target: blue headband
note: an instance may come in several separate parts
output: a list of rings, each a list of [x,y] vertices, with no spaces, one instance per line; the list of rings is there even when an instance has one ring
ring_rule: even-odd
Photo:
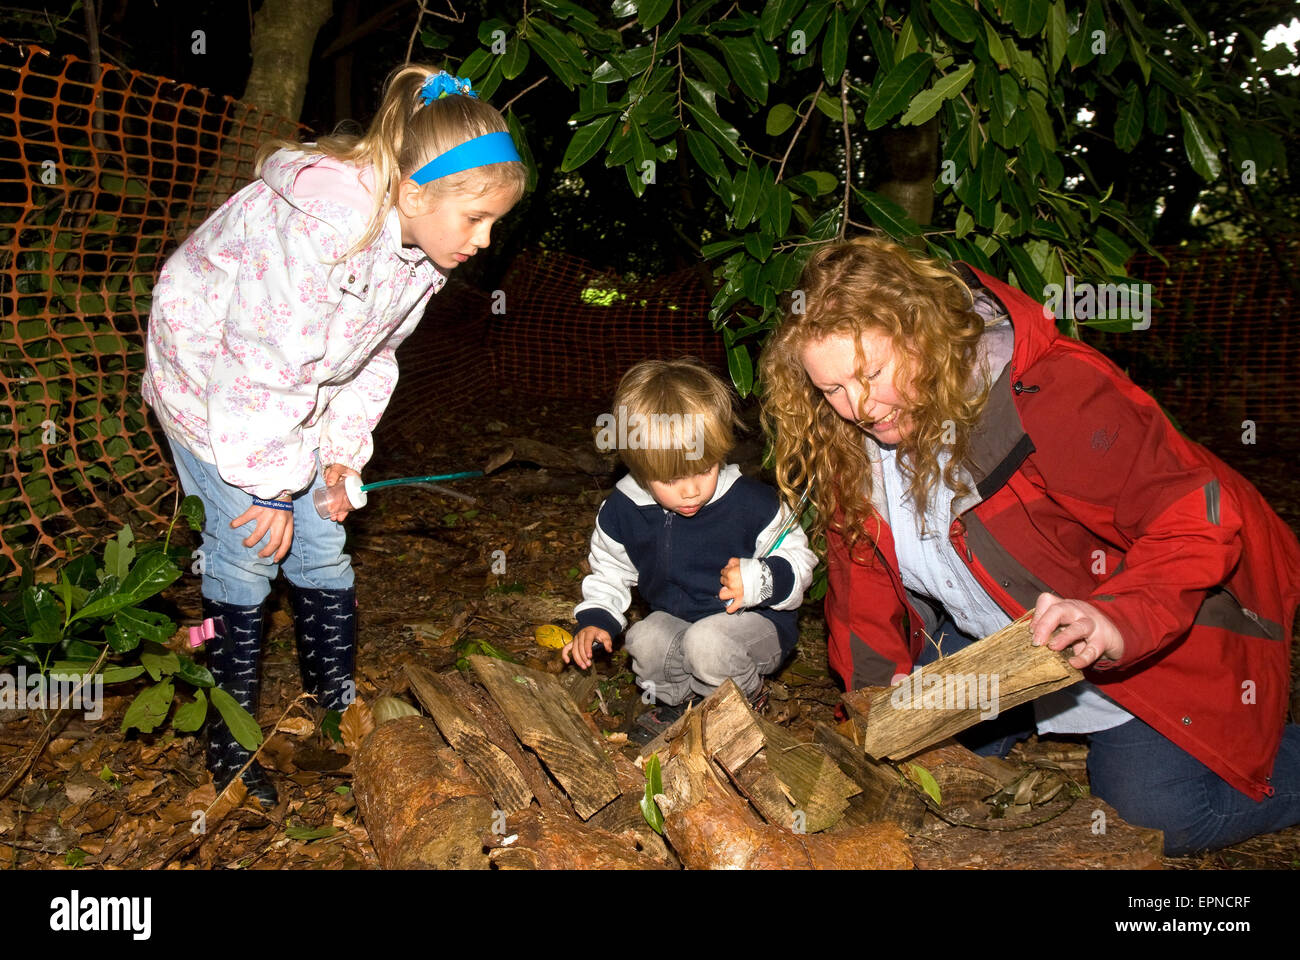
[[[474,138],[438,156],[411,175],[410,179],[418,185],[475,167],[497,163],[522,160],[508,132],[496,132]]]

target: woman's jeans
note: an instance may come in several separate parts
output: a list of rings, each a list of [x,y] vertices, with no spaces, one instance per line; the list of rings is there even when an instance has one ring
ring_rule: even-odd
[[[345,589],[354,586],[354,575],[348,554],[343,553],[346,533],[343,524],[319,516],[313,504],[313,490],[325,485],[321,466],[310,489],[293,498],[293,543],[281,564],[257,554],[266,547],[266,538],[249,548],[241,542],[255,530],[255,521],[250,520],[235,530],[228,525],[252,505],[250,494],[223,481],[214,465],[199,460],[178,443],[171,441],[177,472],[186,495],[199,495],[205,506],[205,518],[202,548],[196,557],[202,576],[202,595],[208,599],[246,608],[260,604],[269,592],[280,567],[294,586],[324,590]]]
[[[1092,794],[1110,804],[1125,820],[1136,825],[1163,830],[1166,856],[1177,856],[1229,846],[1259,834],[1273,832],[1300,823],[1300,725],[1290,724],[1285,727],[1270,782],[1275,794],[1258,802],[1230,785],[1201,762],[1136,717],[1111,729],[1088,734],[1089,752],[1087,764]],[[1033,730],[1032,704],[1024,704],[964,732],[958,739],[979,754],[1005,756],[1017,740],[1026,738]],[[938,630],[945,656],[970,644],[974,640],[958,631],[951,620],[944,620]],[[933,646],[928,644],[917,665],[926,665],[938,658]]]

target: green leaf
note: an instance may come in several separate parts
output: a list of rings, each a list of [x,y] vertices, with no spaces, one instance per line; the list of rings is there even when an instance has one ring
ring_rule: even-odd
[[[747,397],[752,390],[753,382],[753,369],[752,362],[747,346],[742,343],[737,343],[727,349],[728,368],[734,385],[742,398]]]
[[[917,94],[900,120],[903,125],[920,125],[935,116],[944,102],[958,95],[969,81],[974,72],[975,66],[974,62],[967,62],[962,67],[938,80],[932,87]]]
[[[939,26],[950,36],[964,43],[973,42],[978,34],[981,18],[969,5],[959,0],[930,0],[929,9]]]
[[[1055,0],[1050,9],[1046,29],[1049,53],[1049,59],[1050,75],[1055,75],[1066,55],[1069,38],[1068,22],[1064,0]]]
[[[906,771],[908,778],[919,785],[934,802],[936,806],[941,804],[941,795],[939,787],[934,777],[926,768],[914,763],[908,763]]]
[[[73,622],[91,616],[104,616],[108,613],[113,613],[124,607],[133,605],[163,590],[180,576],[180,572],[165,553],[159,549],[150,551],[140,556],[116,593],[90,602],[72,617]]]
[[[719,61],[708,53],[694,47],[683,45],[686,54],[699,70],[707,84],[720,96],[727,101],[731,100],[729,89],[731,82],[730,76],[727,71]]]
[[[845,15],[837,5],[830,17],[822,45],[822,59],[824,74],[827,83],[835,87],[839,84],[846,67],[848,51],[848,31]]]
[[[202,532],[205,519],[205,513],[202,500],[198,496],[190,495],[184,498],[180,505],[179,512],[186,519],[191,530],[197,532]]]
[[[1048,0],[1009,0],[1007,6],[1003,8],[1003,12],[1010,20],[1018,35],[1026,38],[1035,36],[1042,30],[1048,15]]]
[[[1134,148],[1140,140],[1144,124],[1144,107],[1140,91],[1135,81],[1129,81],[1124,91],[1123,98],[1118,107],[1114,133],[1116,146],[1127,153]]]
[[[237,703],[231,695],[219,687],[213,686],[209,697],[237,742],[247,750],[256,750],[261,744],[263,739],[262,732],[256,721],[248,711]]]
[[[644,818],[649,826],[658,833],[662,835],[663,831],[663,816],[654,798],[663,793],[661,769],[657,753],[654,753],[644,765],[644,774],[646,781],[645,792],[640,802],[640,808]]]
[[[759,21],[760,30],[763,39],[769,42],[774,40],[794,15],[805,0],[768,0]]]
[[[795,111],[789,104],[780,103],[773,106],[769,111],[766,122],[765,131],[770,136],[778,136],[785,132],[794,122],[797,115]]]
[[[875,91],[863,117],[863,123],[868,130],[875,129],[890,121],[901,112],[924,84],[933,67],[933,59],[930,54],[919,52],[908,56],[888,72]]]
[[[637,14],[640,25],[646,29],[651,29],[659,23],[673,6],[674,0],[639,0],[637,7]]]
[[[197,731],[202,725],[207,716],[208,701],[204,690],[200,689],[195,692],[195,698],[192,702],[184,704],[178,707],[173,717],[172,727],[176,730],[182,732],[190,732]]]
[[[815,171],[805,171],[801,176],[811,179],[816,184],[816,195],[821,196],[836,190],[840,184],[838,177],[826,171],[813,170]]]
[[[105,564],[100,573],[101,582],[106,576],[114,576],[121,580],[126,576],[135,557],[135,550],[133,544],[133,533],[129,525],[122,527],[114,539],[109,540],[106,544],[104,554]]]
[[[872,191],[859,190],[855,189],[855,193],[872,223],[883,229],[896,239],[918,235],[922,232],[920,227],[909,217],[900,205]]]
[[[1010,63],[1009,55],[1000,35],[992,24],[985,21],[985,37],[989,50],[990,57],[1002,68],[1007,68]]]
[[[718,178],[725,175],[725,167],[717,149],[709,139],[701,132],[694,130],[687,130],[686,135],[688,148],[699,167],[712,178]]]
[[[1192,115],[1180,105],[1179,109],[1184,129],[1184,147],[1189,160],[1194,170],[1206,181],[1212,181],[1218,178],[1220,173],[1220,162],[1217,151],[1209,141],[1200,126]]]
[[[166,651],[161,654],[155,651],[145,650],[140,653],[140,661],[153,680],[157,681],[165,674],[169,675],[175,673],[179,668],[180,664],[177,655],[171,651]]]
[[[961,239],[970,233],[974,227],[974,221],[969,211],[964,208],[959,211],[956,218],[955,227],[955,238]]]
[[[144,733],[152,732],[165,720],[174,698],[174,688],[170,678],[153,685],[140,692],[128,707],[120,728],[122,732],[132,729],[137,729]]]
[[[180,656],[178,668],[175,675],[193,686],[205,688],[214,686],[215,682],[214,677],[207,668],[199,664],[189,657]]]
[[[109,666],[102,672],[104,684],[123,682],[136,678],[145,672],[145,667],[138,666]]]
[[[654,55],[654,49],[650,44],[626,50],[622,55],[609,54],[609,59],[600,65],[592,74],[590,79],[597,83],[604,84],[630,80],[645,73],[650,68]]]
[[[526,68],[530,59],[530,47],[516,34],[511,39],[501,61],[501,68],[503,77],[508,80],[514,79],[522,74]]]
[[[1209,41],[1207,35],[1193,19],[1183,4],[1178,0],[1167,0],[1168,4],[1173,8],[1180,18],[1190,29],[1202,45],[1207,45]]]
[[[114,618],[114,623],[125,632],[133,634],[137,638],[147,640],[157,643],[163,643],[171,636],[175,629],[173,621],[163,613],[143,609],[136,607],[128,607],[119,611]]]
[[[704,133],[733,160],[738,164],[745,163],[745,158],[739,148],[739,133],[736,128],[724,122],[716,111],[704,106],[697,106],[693,104],[687,104],[687,109],[699,124]]]
[[[768,82],[766,70],[758,52],[747,37],[721,38],[717,41],[724,55],[725,60],[737,85],[748,98],[761,104],[766,102],[768,91]]]
[[[561,165],[561,170],[567,172],[577,169],[597,154],[607,141],[619,118],[617,114],[610,114],[584,126],[579,127],[565,152]]]
[[[53,593],[48,588],[32,586],[23,591],[22,604],[27,628],[36,642],[44,644],[57,642],[62,639],[64,613]]]

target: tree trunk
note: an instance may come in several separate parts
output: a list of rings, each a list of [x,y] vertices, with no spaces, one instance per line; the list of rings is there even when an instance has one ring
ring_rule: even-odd
[[[332,12],[332,0],[265,0],[254,19],[254,29],[251,42],[253,62],[246,88],[241,100],[264,111],[296,121],[300,116],[305,95],[311,56],[317,34]]]

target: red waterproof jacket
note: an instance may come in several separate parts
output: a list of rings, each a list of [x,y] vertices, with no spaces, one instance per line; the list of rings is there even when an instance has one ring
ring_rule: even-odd
[[[1015,330],[1013,359],[996,382],[973,439],[969,464],[979,499],[951,524],[949,542],[993,600],[1013,619],[1031,609],[1042,590],[1095,604],[1113,620],[1125,641],[1124,659],[1084,674],[1108,696],[1212,769],[1230,784],[1257,800],[1272,794],[1269,778],[1283,730],[1289,692],[1291,627],[1300,597],[1300,543],[1250,483],[1199,445],[1180,435],[1152,399],[1095,349],[1057,332],[1054,320],[1029,295],[963,264],[958,268],[972,289],[981,287],[1003,305]],[[909,672],[922,647],[922,623],[902,584],[889,526],[881,520],[874,545],[864,535],[851,556],[841,536],[828,534],[828,586],[829,663],[850,689],[888,684],[894,675]]]

